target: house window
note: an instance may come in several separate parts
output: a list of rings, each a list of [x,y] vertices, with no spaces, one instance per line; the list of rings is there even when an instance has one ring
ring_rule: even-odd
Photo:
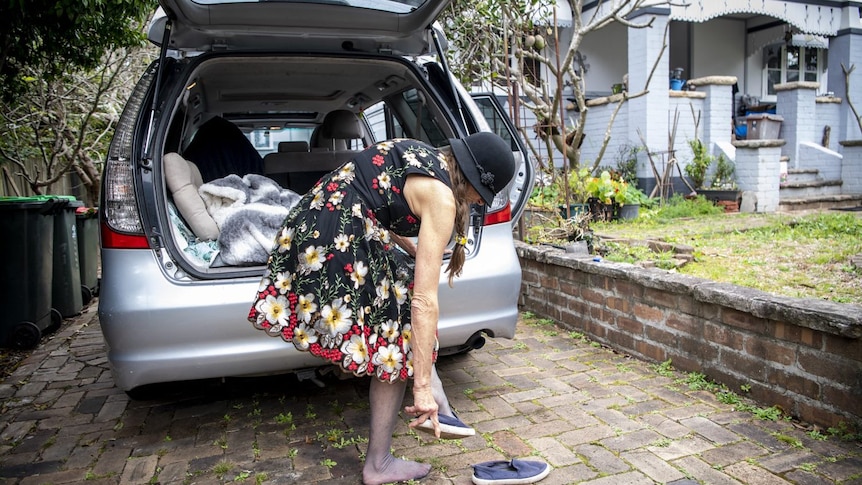
[[[763,54],[764,64],[764,87],[763,91],[764,97],[772,97],[776,95],[774,85],[783,83],[801,81],[812,82],[819,82],[825,70],[825,61],[824,49],[809,47],[803,47],[781,44],[774,44],[764,48]]]

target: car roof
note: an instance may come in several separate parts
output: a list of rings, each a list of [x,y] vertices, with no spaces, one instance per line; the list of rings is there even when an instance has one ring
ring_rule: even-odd
[[[426,31],[451,0],[281,0],[277,1],[239,0],[159,0],[161,11],[152,22],[149,37],[154,43],[161,44],[166,19],[171,19],[169,48],[185,51],[238,50],[274,51],[281,50],[320,52],[329,51],[383,52],[401,55],[420,55],[429,51]]]

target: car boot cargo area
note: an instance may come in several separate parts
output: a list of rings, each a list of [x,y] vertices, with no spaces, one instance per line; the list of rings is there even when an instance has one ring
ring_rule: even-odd
[[[199,271],[220,268],[264,265],[275,236],[291,206],[323,176],[352,158],[357,152],[392,133],[407,137],[408,131],[390,122],[394,119],[410,120],[409,134],[422,137],[439,146],[449,141],[435,119],[443,112],[433,104],[422,71],[395,58],[349,58],[297,56],[217,56],[192,62],[197,64],[188,77],[176,85],[173,112],[161,157],[167,218],[173,242],[185,261]]]

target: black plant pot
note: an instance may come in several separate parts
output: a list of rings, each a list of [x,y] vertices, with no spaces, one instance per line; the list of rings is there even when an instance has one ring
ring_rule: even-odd
[[[610,204],[606,204],[602,202],[597,198],[590,198],[587,200],[593,220],[598,221],[608,221],[617,220],[619,216],[619,204],[614,203]]]
[[[741,202],[741,191],[737,190],[709,189],[697,189],[697,194],[702,196],[708,200],[714,203],[721,201]]]

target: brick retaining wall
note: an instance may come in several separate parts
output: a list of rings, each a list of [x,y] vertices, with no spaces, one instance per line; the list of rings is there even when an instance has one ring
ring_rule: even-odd
[[[519,303],[523,309],[557,321],[564,327],[586,333],[591,339],[637,357],[658,363],[671,359],[674,367],[685,372],[697,371],[741,394],[749,396],[765,406],[778,405],[786,412],[804,421],[827,427],[841,423],[862,424],[862,307],[813,299],[797,299],[776,296],[756,290],[655,269],[647,269],[623,263],[595,262],[591,257],[577,256],[551,247],[527,245],[516,241],[523,277]],[[740,391],[742,384],[752,387],[748,394]]]

